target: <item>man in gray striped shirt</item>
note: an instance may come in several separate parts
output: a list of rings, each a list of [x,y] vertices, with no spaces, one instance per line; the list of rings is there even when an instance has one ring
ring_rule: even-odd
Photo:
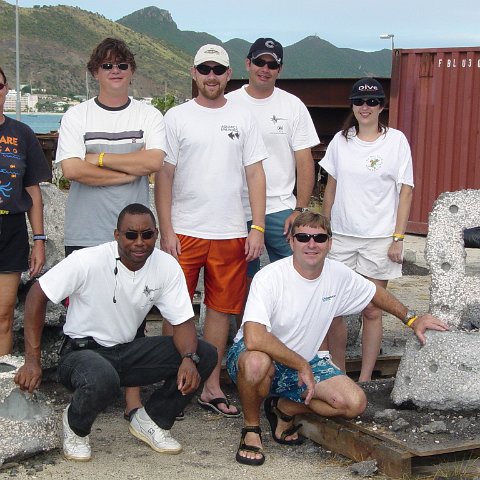
[[[165,131],[163,117],[158,110],[128,96],[129,87],[136,68],[134,56],[123,41],[107,37],[94,49],[87,67],[100,86],[98,96],[71,108],[64,116],[60,127],[56,163],[60,163],[65,177],[71,182],[65,217],[65,245],[67,254],[76,249],[96,245],[113,240],[113,232],[118,214],[128,203],[139,203],[149,206],[148,175],[159,170],[163,162],[165,147]]]

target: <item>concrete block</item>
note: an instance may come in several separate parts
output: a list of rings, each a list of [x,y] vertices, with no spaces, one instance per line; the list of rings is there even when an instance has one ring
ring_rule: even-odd
[[[464,190],[455,192],[447,192],[440,195],[434,204],[429,219],[429,229],[426,242],[425,257],[432,275],[430,307],[430,312],[435,315],[454,328],[464,328],[469,329],[478,321],[480,310],[480,302],[477,295],[480,290],[480,277],[467,275],[466,270],[466,252],[464,247],[463,230],[480,225],[480,190]]]
[[[24,358],[8,355],[0,357],[0,465],[7,461],[18,460],[38,453],[56,448],[60,445],[59,426],[59,420],[46,399],[40,394],[27,394],[19,390],[16,386],[13,379],[18,369],[24,362]]]
[[[455,411],[471,411],[480,409],[480,331],[456,331],[444,332],[429,331],[425,334],[428,342],[422,347],[416,337],[411,337],[407,342],[404,355],[401,360],[392,392],[392,400],[397,405],[410,401],[415,405],[422,408]]]

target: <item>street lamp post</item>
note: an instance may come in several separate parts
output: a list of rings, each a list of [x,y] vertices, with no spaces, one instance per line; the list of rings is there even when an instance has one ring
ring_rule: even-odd
[[[19,120],[21,119],[21,105],[20,96],[21,92],[20,91],[20,68],[19,45],[19,27],[18,4],[18,0],[16,0],[16,18],[15,16],[16,22],[16,119]]]
[[[391,46],[392,52],[393,54],[394,46],[394,34],[381,34],[380,37],[380,39],[382,39],[386,40],[391,39]]]

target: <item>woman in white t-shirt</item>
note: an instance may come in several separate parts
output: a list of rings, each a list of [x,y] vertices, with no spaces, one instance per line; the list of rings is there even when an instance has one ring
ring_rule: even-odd
[[[342,131],[337,133],[329,145],[325,157],[319,164],[329,174],[324,196],[323,213],[332,220],[333,242],[330,258],[340,261],[375,283],[386,288],[389,279],[400,278],[403,258],[403,241],[411,206],[413,183],[413,172],[410,148],[405,135],[396,129],[389,128],[380,121],[380,115],[385,105],[385,95],[381,84],[373,78],[364,78],[354,84],[350,96],[352,112]],[[382,336],[382,311],[371,304],[363,311],[362,356],[362,366],[359,381],[369,381],[381,346]],[[346,329],[343,318],[335,319],[328,335],[329,347],[336,363],[345,368]]]

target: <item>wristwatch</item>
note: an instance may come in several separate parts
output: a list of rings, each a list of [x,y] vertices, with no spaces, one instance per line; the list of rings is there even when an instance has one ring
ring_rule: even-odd
[[[408,310],[405,316],[402,321],[405,325],[413,318],[417,316],[417,312],[414,310]]]
[[[200,360],[200,358],[197,353],[193,353],[189,352],[182,355],[182,359],[186,358],[190,358],[195,364],[198,364]]]
[[[47,235],[43,234],[34,234],[32,238],[33,238],[33,241],[41,240],[42,241],[47,241]]]
[[[307,211],[309,211],[309,209],[304,207],[297,207],[293,210],[295,211],[299,211],[297,212],[303,213]]]

